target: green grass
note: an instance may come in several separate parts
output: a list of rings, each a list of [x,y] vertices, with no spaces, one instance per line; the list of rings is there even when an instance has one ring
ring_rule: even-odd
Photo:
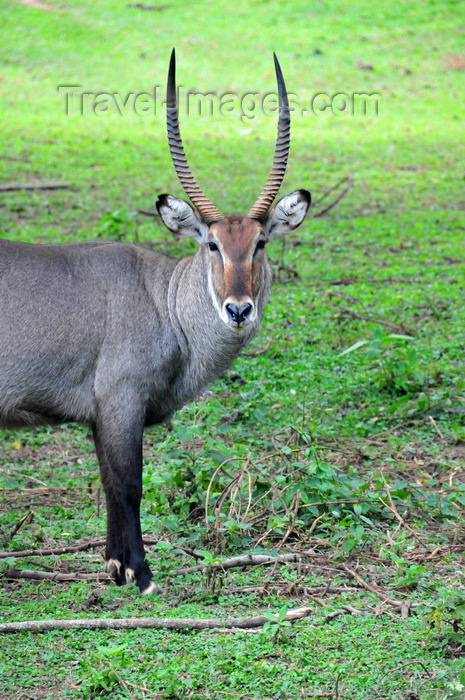
[[[266,93],[274,90],[272,50],[279,56],[289,91],[306,107],[317,93],[379,93],[384,107],[381,118],[293,113],[291,159],[282,192],[306,186],[316,199],[350,172],[355,182],[345,198],[324,218],[311,218],[285,241],[269,245],[276,279],[263,328],[250,349],[202,400],[176,415],[171,431],[165,425],[146,432],[143,519],[144,533],[172,544],[147,547],[167,592],[163,597],[140,599],[134,589],[83,581],[62,584],[1,579],[0,618],[7,621],[40,618],[154,616],[218,617],[313,605],[313,614],[290,628],[256,633],[139,631],[26,633],[3,637],[0,647],[0,698],[255,698],[335,697],[350,700],[403,700],[411,690],[424,700],[459,700],[465,693],[463,654],[463,543],[465,432],[463,362],[465,181],[463,125],[464,31],[459,2],[341,2],[243,2],[235,9],[225,2],[169,3],[144,11],[115,0],[50,3],[47,11],[9,0],[1,5],[0,80],[0,182],[68,181],[70,190],[0,193],[0,229],[12,240],[61,242],[106,237],[138,241],[176,256],[190,253],[196,244],[173,240],[158,221],[136,213],[151,208],[159,192],[181,193],[168,153],[163,114],[66,116],[60,85],[75,84],[90,92],[142,92],[165,83],[170,50],[176,45],[179,84],[202,91]],[[72,544],[105,533],[105,513],[91,439],[85,427],[0,432],[0,533],[5,551]],[[246,212],[254,201],[269,172],[276,129],[275,117],[240,118],[182,114],[181,126],[191,166],[208,195],[224,213]],[[178,576],[176,571],[193,563],[174,547],[194,547],[215,558],[257,550],[275,551],[285,539],[282,550],[313,550],[302,566],[230,572],[212,580],[198,574]],[[64,572],[100,572],[102,548],[76,554],[0,559],[0,573],[12,567]],[[358,588],[342,566],[346,563],[395,599],[411,599],[414,613],[404,621],[375,595]],[[345,604],[365,614],[325,618]],[[225,494],[217,517],[213,505]]]

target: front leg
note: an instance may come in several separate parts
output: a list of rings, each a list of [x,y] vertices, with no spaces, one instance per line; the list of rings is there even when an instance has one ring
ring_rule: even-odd
[[[97,454],[99,461],[102,481],[106,497],[107,517],[106,566],[119,585],[129,582],[135,582],[143,594],[157,591],[157,587],[151,582],[152,574],[146,561],[140,522],[140,504],[142,492],[142,446],[145,410],[142,402],[134,398],[130,402],[126,391],[122,402],[122,396],[119,391],[120,402],[114,392],[110,400],[100,400],[93,431]]]
[[[126,576],[123,564],[123,532],[121,526],[121,519],[115,506],[115,500],[112,487],[113,479],[111,466],[103,446],[103,442],[100,438],[100,432],[104,433],[95,424],[92,428],[95,446],[100,468],[101,479],[104,489],[106,501],[107,520],[106,529],[105,569],[113,578],[118,586],[126,584]]]

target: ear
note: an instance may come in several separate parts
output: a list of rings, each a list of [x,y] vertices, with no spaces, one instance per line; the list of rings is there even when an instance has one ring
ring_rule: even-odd
[[[202,219],[199,213],[187,202],[168,194],[164,194],[159,196],[156,206],[159,213],[164,223],[171,232],[187,237],[193,236],[200,242],[205,240],[208,230],[208,226]]]
[[[305,190],[298,190],[283,197],[269,212],[263,224],[265,232],[270,238],[279,233],[285,233],[298,227],[304,219],[308,210],[311,200],[311,196],[309,192]]]

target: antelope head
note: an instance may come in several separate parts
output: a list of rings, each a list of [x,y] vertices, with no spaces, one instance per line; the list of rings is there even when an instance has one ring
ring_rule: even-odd
[[[176,99],[175,52],[173,48],[170,62],[167,87],[167,125],[169,146],[175,170],[186,193],[194,206],[169,194],[160,195],[157,204],[158,211],[167,228],[176,234],[195,237],[208,255],[208,288],[214,305],[222,321],[235,331],[241,331],[257,320],[259,296],[268,267],[265,250],[266,243],[274,236],[297,228],[305,217],[311,200],[310,193],[305,190],[298,190],[285,196],[272,206],[285,174],[290,144],[290,113],[286,89],[279,63],[274,53],[274,60],[278,87],[279,105],[278,133],[272,169],[260,196],[245,217],[225,216],[209,201],[193,177],[185,155],[180,132]]]

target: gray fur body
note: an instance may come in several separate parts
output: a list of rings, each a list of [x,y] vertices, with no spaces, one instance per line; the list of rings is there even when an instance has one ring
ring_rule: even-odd
[[[208,250],[201,246],[193,257],[178,260],[129,244],[103,242],[62,245],[34,245],[0,240],[0,425],[13,426],[70,421],[96,423],[101,401],[110,401],[118,395],[115,417],[137,399],[145,408],[145,425],[161,422],[184,404],[197,396],[209,383],[226,369],[255,332],[261,319],[270,284],[270,273],[266,274],[258,303],[259,311],[256,324],[240,334],[223,323],[214,309],[207,285]]]

